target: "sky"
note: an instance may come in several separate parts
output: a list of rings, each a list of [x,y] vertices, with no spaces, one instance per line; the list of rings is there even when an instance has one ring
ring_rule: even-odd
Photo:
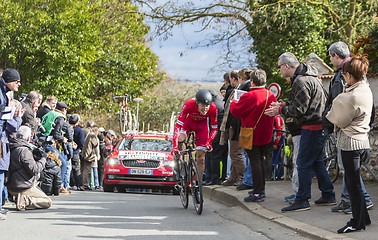
[[[202,81],[212,81],[223,82],[223,74],[231,70],[229,66],[218,66],[223,62],[222,55],[226,53],[222,51],[223,44],[218,44],[213,46],[197,48],[190,48],[196,44],[196,43],[208,40],[210,36],[217,32],[214,30],[204,30],[202,33],[197,31],[202,28],[200,24],[192,23],[187,23],[173,29],[170,37],[166,40],[162,40],[157,38],[150,42],[150,46],[154,53],[159,57],[162,70],[163,70],[171,77],[177,80]],[[191,0],[197,7],[199,6],[206,5],[213,0]],[[237,64],[232,64],[234,69],[241,69],[251,67]],[[151,2],[152,5],[161,5],[166,3],[166,0],[156,0],[156,4]],[[155,29],[155,25],[146,18],[146,24],[150,25],[151,29]],[[146,11],[150,10],[145,6],[141,6],[141,9]],[[238,47],[233,46],[233,50],[238,50]],[[246,42],[238,42],[240,43],[244,45]]]
[[[192,25],[185,25],[181,28],[175,28],[172,33],[172,36],[165,41],[156,39],[151,43],[151,47],[154,53],[159,57],[162,69],[167,72],[167,74],[177,80],[204,81],[223,81],[223,77],[224,71],[216,67],[217,65],[217,61],[220,57],[221,46],[217,45],[204,48],[189,49],[198,41],[203,40],[203,33],[197,33]]]

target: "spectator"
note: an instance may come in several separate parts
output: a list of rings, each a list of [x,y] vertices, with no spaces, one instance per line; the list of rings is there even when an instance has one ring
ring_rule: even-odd
[[[224,104],[221,97],[217,95],[215,91],[209,90],[213,98],[213,101],[216,106],[218,110],[218,132],[211,145],[212,145],[213,151],[206,153],[206,159],[210,164],[210,168],[205,170],[207,179],[209,177],[208,185],[218,185],[221,183],[220,172],[220,162],[224,163],[227,161],[228,151],[228,144],[223,145],[219,145],[219,141],[221,133],[219,129],[220,124],[223,117],[224,108]]]
[[[64,151],[62,151],[62,155],[64,156],[66,164],[65,171],[62,171],[62,193],[70,193],[70,191],[68,190],[70,182],[70,176],[72,167],[72,163],[71,161],[73,154],[73,147],[72,147],[74,131],[70,124],[68,122],[66,118],[65,120],[62,129],[63,134],[64,138],[68,141],[62,143],[62,146]],[[59,109],[58,110],[58,106],[60,109],[60,105],[57,104],[57,106],[58,111],[63,111]],[[62,166],[63,168],[63,163]]]
[[[96,127],[95,126],[92,130],[97,140],[97,145],[95,150],[94,148],[94,152],[98,153],[96,156],[95,160],[91,163],[91,169],[90,186],[95,189],[99,189],[99,185],[98,168],[98,162],[100,158],[100,143],[98,137],[97,139],[98,132],[98,128]]]
[[[360,167],[362,156],[367,153],[370,147],[368,133],[370,129],[369,123],[371,117],[373,102],[373,96],[368,84],[364,79],[369,67],[369,63],[366,57],[360,55],[354,57],[349,61],[345,62],[342,69],[347,85],[343,93],[339,94],[333,101],[331,109],[326,117],[330,122],[334,124],[338,134],[337,145],[341,150],[342,159],[345,172],[345,182],[350,196],[352,211],[352,218],[346,225],[337,231],[339,233],[347,233],[359,230],[364,230],[367,225],[372,224],[366,208],[366,202],[362,190],[360,176]]]
[[[99,133],[97,136],[99,140],[100,158],[98,162],[98,171],[99,185],[99,189],[103,189],[103,185],[104,169],[104,163],[105,159],[107,156],[106,145],[104,141],[104,137],[105,129],[103,128],[99,128]]]
[[[97,137],[93,132],[92,129],[94,127],[94,123],[92,120],[88,120],[90,121],[87,121],[86,128],[83,129],[85,138],[85,142],[84,144],[81,164],[82,180],[83,186],[85,190],[92,190],[89,186],[89,178],[91,173],[92,163],[92,162],[96,161],[99,157],[98,147],[99,145]]]
[[[16,138],[12,138],[10,143],[11,155],[11,164],[9,168],[9,176],[7,186],[10,192],[13,196],[17,196],[17,201],[16,206],[17,210],[22,211],[26,209],[30,209],[49,208],[52,203],[50,198],[36,186],[36,178],[43,169],[46,162],[46,155],[44,151],[36,148],[32,151],[29,142],[31,135],[31,129],[26,126],[21,126],[17,132]]]
[[[48,137],[47,138],[46,142],[54,143],[56,142],[59,146],[68,141],[66,140],[62,133],[65,120],[65,115],[67,111],[68,108],[66,104],[62,102],[60,102],[56,104],[56,109],[47,113],[43,116],[41,124],[45,128],[46,132],[42,134]],[[62,166],[64,165],[65,167],[65,163],[63,163]]]
[[[241,190],[253,189],[253,183],[251,167],[249,158],[245,149],[242,149],[243,158],[245,165],[244,171],[243,180],[241,184],[236,186],[236,189],[240,191]],[[251,85],[250,76],[252,71],[247,69],[243,69],[238,71],[238,79],[239,85],[238,90],[247,91],[245,92],[250,92]],[[241,126],[241,122],[240,119],[237,119],[238,125]],[[238,134],[239,136],[240,132],[240,130]]]
[[[104,141],[106,145],[107,146],[112,145],[114,149],[117,143],[117,138],[115,132],[112,130],[108,130],[107,134],[106,132],[106,136],[104,140]]]
[[[30,127],[32,131],[32,135],[37,131],[39,122],[36,117],[35,112],[38,108],[41,103],[40,97],[40,93],[36,91],[32,91],[26,96],[25,100],[21,103],[24,108],[26,109],[24,114],[22,118],[22,125],[24,125]]]
[[[276,101],[275,97],[269,90],[265,89],[266,79],[266,74],[264,70],[258,69],[252,73],[251,77],[252,81],[251,85],[252,85],[251,91],[241,96],[239,100],[233,100],[230,110],[235,117],[241,118],[242,127],[254,128],[253,137],[253,145],[252,150],[245,149],[251,162],[253,185],[253,189],[252,194],[243,200],[247,202],[260,202],[265,200],[265,157],[267,148],[267,144],[271,142],[273,131],[273,116],[268,116],[264,114],[264,111],[271,103]]]
[[[230,108],[231,102],[234,97],[235,88],[236,90],[239,86],[238,79],[238,70],[234,70],[230,72],[230,83],[232,87],[226,94],[226,100],[224,111],[224,116],[221,125],[221,130],[222,132],[220,141],[220,145],[225,144],[228,138],[230,145],[229,151],[231,159],[230,174],[229,178],[225,181],[221,183],[224,186],[240,185],[243,179],[244,171],[245,166],[242,154],[243,152],[242,148],[238,144],[238,140],[240,129],[240,123],[230,112]]]
[[[53,195],[58,196],[60,192],[62,182],[61,175],[61,168],[60,168],[62,164],[60,159],[59,158],[59,154],[56,150],[52,150],[47,153],[47,158],[45,168],[41,173],[40,182],[41,180],[41,188],[44,193],[49,196]]]
[[[4,187],[5,173],[8,169],[10,164],[9,139],[9,134],[15,133],[21,124],[22,120],[21,117],[23,116],[25,109],[19,109],[15,111],[14,118],[10,119],[0,119],[0,202],[1,204],[3,200],[2,199]],[[21,81],[19,73],[14,69],[6,69],[2,74],[2,78],[0,82],[0,91],[1,89],[0,98],[0,105],[1,113],[10,103],[7,94],[12,91],[18,91],[19,86],[21,85]],[[2,207],[0,203],[0,218],[2,220],[6,218],[5,215],[8,210],[2,209]]]
[[[284,196],[285,201],[287,201],[291,204],[295,199],[297,193],[299,189],[298,169],[297,166],[297,159],[299,148],[301,133],[301,125],[297,123],[295,123],[293,118],[286,118],[286,125],[290,133],[290,134],[287,140],[288,142],[293,144],[293,148],[292,150],[293,152],[292,157],[293,167],[292,180],[291,178],[292,183],[292,187],[295,193],[285,197]]]
[[[325,116],[329,111],[331,109],[333,100],[340,94],[343,92],[344,87],[346,83],[342,70],[344,63],[351,60],[350,53],[349,49],[346,43],[340,41],[331,45],[328,50],[330,59],[334,67],[336,67],[336,71],[331,81],[329,88],[329,95],[326,104],[325,110],[322,115]],[[339,212],[352,213],[350,202],[349,194],[345,182],[345,174],[343,174],[342,190],[341,195],[341,200],[339,204],[335,207],[331,208],[332,212]],[[372,209],[373,205],[370,195],[367,192],[365,188],[361,176],[360,181],[362,190],[365,197],[366,204],[368,209]],[[335,126],[324,117],[323,120],[323,127],[327,133],[332,133]],[[344,172],[343,162],[342,160],[341,151],[338,147],[338,162],[341,172]]]
[[[223,98],[223,100],[225,96],[227,91],[227,87],[226,84],[223,84],[221,88],[220,87],[220,92]]]
[[[305,64],[300,64],[294,54],[287,52],[278,57],[278,68],[284,78],[290,79],[290,83],[292,87],[292,102],[285,103],[281,101],[278,103],[274,103],[266,110],[266,114],[270,116],[274,116],[281,113],[288,118],[293,118],[294,121],[301,124],[301,137],[297,161],[299,181],[299,189],[297,193],[295,201],[289,206],[281,209],[282,212],[293,211],[301,211],[310,209],[309,199],[311,198],[311,188],[313,173],[314,171],[318,182],[318,186],[322,193],[322,197],[314,202],[315,204],[322,205],[335,205],[336,201],[332,183],[326,170],[321,156],[326,137],[322,129],[322,114],[324,110],[326,100],[322,85],[320,81],[317,77],[317,70],[309,65]]]
[[[36,117],[42,120],[43,116],[49,112],[53,110],[55,110],[56,105],[58,100],[57,97],[52,96],[48,96],[46,99],[46,102],[41,105],[43,105],[36,113]]]
[[[85,140],[84,133],[83,131],[78,125],[80,121],[80,116],[77,114],[73,114],[69,119],[69,124],[73,127],[74,131],[73,144],[73,156],[71,160],[72,169],[71,180],[71,186],[79,190],[85,190],[82,186],[82,179],[80,165],[80,155],[82,150],[84,146]]]

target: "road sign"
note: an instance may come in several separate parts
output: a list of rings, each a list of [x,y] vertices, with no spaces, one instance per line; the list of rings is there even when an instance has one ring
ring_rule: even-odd
[[[279,84],[275,83],[271,83],[268,88],[268,90],[270,90],[272,92],[276,99],[278,99],[279,95],[280,97],[281,87],[280,88]]]

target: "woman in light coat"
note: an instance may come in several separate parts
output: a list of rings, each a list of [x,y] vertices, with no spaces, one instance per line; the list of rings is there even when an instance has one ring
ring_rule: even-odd
[[[368,84],[364,79],[369,67],[369,63],[366,57],[359,55],[354,57],[349,61],[344,64],[342,70],[347,84],[344,89],[343,93],[339,94],[333,101],[332,107],[326,118],[335,125],[335,129],[338,135],[337,142],[337,147],[341,149],[342,160],[345,170],[345,181],[350,196],[352,211],[352,218],[346,225],[338,230],[338,233],[346,233],[358,230],[364,230],[366,225],[371,224],[360,182],[360,170],[361,158],[366,152],[370,148],[368,134],[370,127],[369,125],[373,106],[373,98],[372,93]]]

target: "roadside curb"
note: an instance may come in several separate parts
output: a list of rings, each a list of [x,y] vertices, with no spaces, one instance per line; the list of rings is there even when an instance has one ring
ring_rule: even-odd
[[[260,203],[248,203],[244,202],[245,193],[236,191],[231,187],[221,187],[216,185],[214,186],[203,186],[203,192],[204,196],[209,199],[231,207],[239,206],[248,211],[254,214],[276,223],[291,229],[300,234],[306,236],[316,239],[339,240],[351,240],[354,238],[350,238],[344,235],[337,234],[309,224],[304,223],[275,212],[263,207]]]

